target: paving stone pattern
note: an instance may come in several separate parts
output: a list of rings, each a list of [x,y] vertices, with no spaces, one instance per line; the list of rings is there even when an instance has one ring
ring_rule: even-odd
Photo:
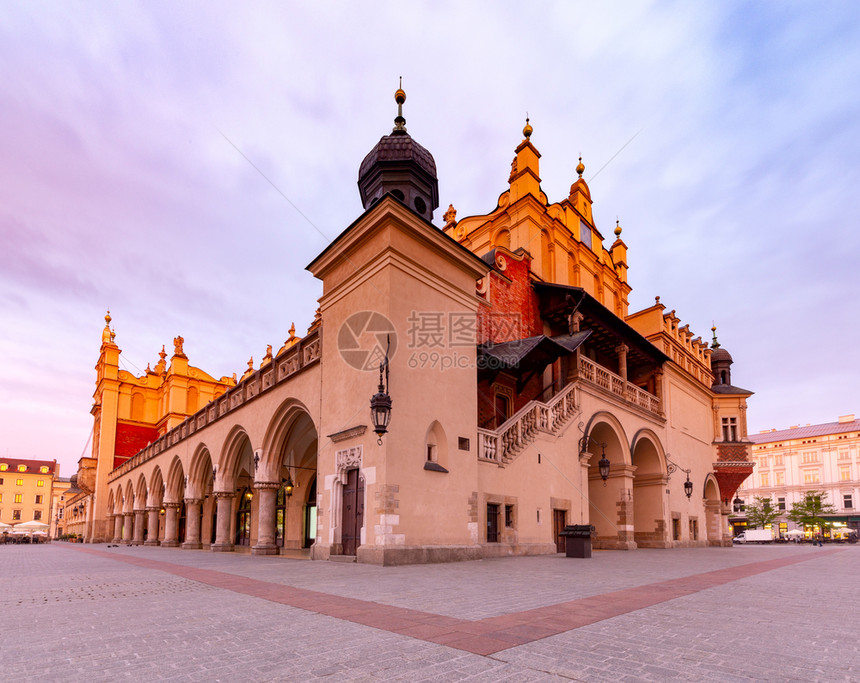
[[[381,567],[147,547],[80,546],[57,543],[43,546],[0,546],[0,647],[2,680],[284,681],[317,679],[360,681],[726,680],[860,681],[856,584],[860,547],[848,546],[817,548],[806,546],[619,552],[596,552],[590,561],[555,557],[507,558],[443,565]]]

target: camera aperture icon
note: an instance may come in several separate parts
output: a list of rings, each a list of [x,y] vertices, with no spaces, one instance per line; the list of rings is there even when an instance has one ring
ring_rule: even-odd
[[[340,327],[337,339],[337,344],[340,355],[349,366],[362,371],[376,371],[388,352],[389,359],[394,357],[397,347],[397,336],[393,323],[383,314],[373,311],[360,311],[349,316]]]

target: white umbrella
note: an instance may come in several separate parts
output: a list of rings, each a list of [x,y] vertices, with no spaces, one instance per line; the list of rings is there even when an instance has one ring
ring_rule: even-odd
[[[5,522],[0,522],[0,532],[9,530],[13,528],[13,526],[9,524],[3,523]]]
[[[798,529],[788,531],[784,534],[787,536],[803,536],[804,532],[803,531]]]
[[[15,530],[42,531],[48,529],[50,525],[36,520],[32,520],[32,521],[21,523],[15,526]]]

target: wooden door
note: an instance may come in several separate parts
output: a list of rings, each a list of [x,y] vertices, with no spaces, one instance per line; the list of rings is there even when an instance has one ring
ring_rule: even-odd
[[[342,543],[344,555],[355,555],[357,549],[360,545],[360,535],[363,524],[364,490],[364,484],[357,469],[347,471],[347,482],[344,486],[343,491],[342,522]]]
[[[554,509],[553,512],[553,534],[556,542],[557,552],[562,553],[566,551],[565,542],[565,537],[560,535],[566,525],[566,510]]]

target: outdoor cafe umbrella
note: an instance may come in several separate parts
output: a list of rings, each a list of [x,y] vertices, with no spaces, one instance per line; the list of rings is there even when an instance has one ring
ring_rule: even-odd
[[[49,528],[50,525],[36,520],[34,520],[27,522],[18,524],[14,527],[16,531],[21,530],[25,530],[30,532],[35,531],[43,531]]]
[[[803,536],[804,532],[803,531],[798,529],[793,529],[795,530],[788,531],[784,534],[787,536]]]

